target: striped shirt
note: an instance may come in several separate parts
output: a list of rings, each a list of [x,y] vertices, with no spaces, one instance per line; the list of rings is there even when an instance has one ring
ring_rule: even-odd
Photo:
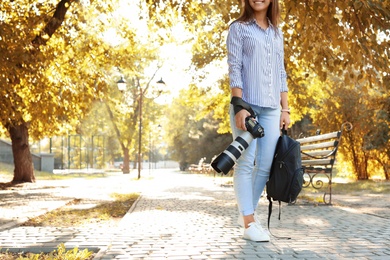
[[[242,99],[248,103],[262,107],[276,108],[280,108],[280,93],[288,91],[284,61],[283,36],[281,30],[276,33],[271,24],[266,30],[262,29],[254,20],[250,22],[234,22],[230,25],[227,42],[230,88],[242,88]]]

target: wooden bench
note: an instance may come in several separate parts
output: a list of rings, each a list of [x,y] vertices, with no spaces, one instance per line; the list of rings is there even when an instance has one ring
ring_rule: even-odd
[[[352,124],[346,121],[341,127],[339,131],[324,134],[320,134],[317,130],[317,135],[296,139],[301,145],[301,149],[302,165],[304,169],[304,181],[303,188],[311,186],[316,189],[321,189],[324,184],[324,179],[328,181],[328,184],[323,196],[323,202],[326,204],[332,204],[332,186],[333,168],[336,158],[337,151],[340,144],[342,135],[344,130],[350,131],[352,128]],[[327,195],[330,198],[327,200]]]
[[[199,164],[191,164],[188,169],[191,173],[202,173],[204,174],[209,173],[213,171],[213,168],[212,168],[210,163],[205,163],[206,158],[204,156],[203,159],[202,157],[198,163]]]
[[[201,158],[198,163],[199,164],[190,164],[189,168],[187,169],[192,173],[197,173],[201,172],[203,163],[205,159],[206,158]]]
[[[205,159],[204,157],[199,160],[198,164],[191,164],[189,167],[189,171],[192,173],[202,173],[203,167],[204,162],[206,158]]]

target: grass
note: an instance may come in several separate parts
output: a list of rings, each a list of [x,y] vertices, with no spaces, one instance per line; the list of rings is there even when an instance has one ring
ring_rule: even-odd
[[[42,180],[67,180],[77,178],[83,178],[92,179],[99,178],[107,176],[118,173],[118,171],[114,171],[106,172],[102,171],[101,173],[96,173],[90,174],[92,173],[78,172],[70,172],[66,174],[55,174],[47,172],[42,171],[34,170],[34,174],[37,181]],[[0,175],[1,179],[5,179],[9,182],[11,181],[13,177],[14,165],[3,163],[0,162]]]
[[[95,206],[86,208],[80,207],[75,207],[75,205],[83,206],[84,201],[80,199],[75,199],[70,203],[65,206],[29,220],[21,226],[44,226],[69,227],[80,226],[90,224],[107,224],[114,223],[121,219],[128,211],[140,195],[136,193],[126,194],[119,194],[115,193],[111,195],[114,199],[113,201],[100,203]],[[87,206],[91,204],[86,200]]]
[[[80,251],[78,248],[75,248],[68,250],[65,248],[64,244],[59,244],[57,249],[49,253],[43,253],[37,254],[26,252],[8,252],[0,253],[0,260],[15,260],[13,259],[20,260],[88,260],[93,259],[95,253],[86,249]]]
[[[377,194],[390,194],[390,181],[384,181],[362,180],[357,181],[341,182],[332,182],[332,194],[351,195],[358,195],[362,193]],[[315,193],[319,192],[321,193],[325,188],[326,190],[328,186],[325,182],[324,185],[321,189],[315,189],[310,186],[303,189],[309,192]]]
[[[345,183],[333,183],[332,188],[332,189],[335,193],[336,194],[353,194],[357,193],[366,192],[373,194],[390,194],[390,182],[386,181],[385,181],[360,180],[362,181],[357,181]]]
[[[385,180],[365,180],[353,181],[345,179],[337,179],[332,182],[332,195],[343,195],[360,196],[370,194],[386,194],[390,195],[390,182]],[[323,187],[319,189],[315,189],[310,185],[307,187],[302,189],[301,193],[298,196],[299,201],[316,203],[321,204],[324,202],[324,191],[330,192],[328,190],[328,185],[325,181]],[[328,193],[326,197],[327,202],[329,199],[329,193]]]
[[[358,194],[364,192],[372,194],[390,194],[390,182],[385,180],[364,180],[354,181],[347,178],[339,178],[333,179],[332,190],[332,194],[341,194],[345,195],[347,194],[351,195]],[[232,174],[224,175],[220,173],[214,174],[214,172],[202,174],[207,177],[212,178],[218,183],[222,183],[226,185],[232,185],[233,181]],[[322,201],[323,189],[327,189],[327,178],[323,178],[324,186],[320,189],[314,189],[311,185],[303,190],[313,193],[319,193],[319,197],[314,200]],[[194,174],[196,173],[185,172],[188,174]]]

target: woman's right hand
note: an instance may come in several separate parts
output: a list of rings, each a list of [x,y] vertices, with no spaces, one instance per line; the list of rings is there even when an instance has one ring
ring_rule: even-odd
[[[239,129],[246,131],[247,131],[245,124],[245,120],[248,116],[252,116],[251,115],[246,109],[243,109],[239,111],[235,116],[236,127]]]

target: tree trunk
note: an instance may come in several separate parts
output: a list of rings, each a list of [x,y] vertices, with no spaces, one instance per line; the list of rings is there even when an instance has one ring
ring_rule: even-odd
[[[385,178],[386,180],[390,180],[390,165],[385,162],[383,163],[383,167]]]
[[[129,156],[129,149],[127,148],[123,148],[124,159],[123,160],[123,170],[122,168],[123,174],[127,174],[130,173]]]
[[[21,124],[15,125],[8,125],[7,129],[8,129],[11,138],[12,144],[12,149],[14,161],[14,177],[12,181],[13,183],[30,182],[35,182],[34,169],[32,158],[30,151],[29,144],[29,137],[27,123],[23,121]]]

